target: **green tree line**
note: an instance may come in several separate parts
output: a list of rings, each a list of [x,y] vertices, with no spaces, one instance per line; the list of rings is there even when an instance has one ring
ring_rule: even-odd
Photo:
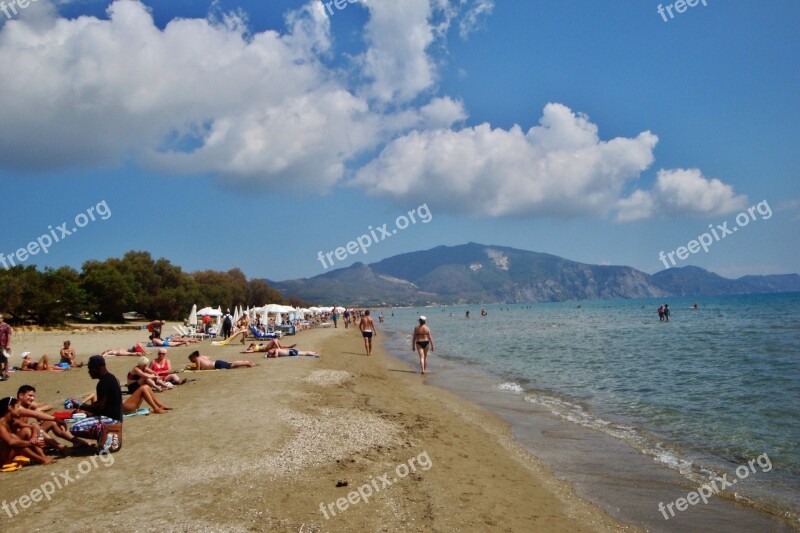
[[[299,306],[308,306],[297,297],[284,298],[280,292],[259,279],[248,279],[238,268],[223,272],[210,270],[188,273],[164,258],[154,260],[148,252],[130,251],[121,258],[110,258],[104,261],[89,260],[84,263],[80,272],[68,267],[38,269],[34,266],[18,266],[8,269],[0,269],[0,312],[4,313],[7,321],[14,323],[34,322],[41,325],[58,325],[70,320],[88,319],[100,322],[121,322],[125,312],[137,312],[150,319],[181,320],[186,317],[193,304],[214,306],[221,305],[224,310],[239,305],[259,306],[269,303]]]

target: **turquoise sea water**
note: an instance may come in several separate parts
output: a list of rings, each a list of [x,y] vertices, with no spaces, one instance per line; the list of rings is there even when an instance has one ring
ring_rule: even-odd
[[[480,318],[480,306],[383,310],[388,317],[383,329],[394,333],[394,347],[410,356],[410,332],[419,314],[426,314],[438,348],[430,368],[437,373],[437,358],[479,369],[493,378],[497,390],[546,409],[564,420],[608,434],[698,484],[714,473],[733,473],[737,467],[766,453],[772,469],[760,468],[737,486],[737,492],[752,501],[797,513],[800,505],[800,294],[667,299],[673,314],[669,323],[659,322],[656,309],[664,301],[652,299],[485,306],[489,316]],[[465,319],[465,310],[471,310],[471,319]],[[688,309],[695,302],[699,310]]]

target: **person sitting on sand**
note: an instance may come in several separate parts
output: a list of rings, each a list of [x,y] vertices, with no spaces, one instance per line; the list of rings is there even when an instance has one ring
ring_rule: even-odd
[[[20,414],[23,419],[30,423],[30,418],[35,419],[38,423],[38,427],[44,432],[46,445],[63,451],[64,446],[54,439],[49,437],[50,431],[56,436],[72,443],[74,447],[86,447],[88,443],[74,436],[67,428],[66,421],[58,419],[54,416],[45,412],[53,407],[47,404],[40,404],[36,402],[36,389],[30,385],[23,385],[18,389],[17,396],[17,400],[20,405]],[[38,434],[36,433],[29,433],[27,439]],[[23,434],[19,436],[26,438]]]
[[[284,357],[305,356],[320,357],[320,354],[318,352],[310,351],[300,351],[296,349],[292,348],[273,348],[266,353],[268,358]]]
[[[140,344],[142,343],[138,343],[133,346],[129,348],[106,349],[101,355],[104,357],[115,356],[136,356],[147,355],[151,354]]]
[[[153,372],[166,382],[178,385],[184,384],[188,381],[187,378],[180,378],[177,374],[173,373],[171,362],[167,356],[167,350],[163,348],[159,348],[157,352],[157,358],[150,363],[149,368]]]
[[[248,347],[243,353],[253,353],[268,352],[268,351],[276,348],[280,349],[284,349],[295,348],[297,344],[286,345],[282,345],[278,339],[272,339],[264,345],[257,343],[251,343]]]
[[[145,356],[141,356],[138,360],[136,365],[127,373],[127,388],[129,393],[133,394],[140,386],[147,385],[153,390],[157,392],[167,389],[171,389],[173,385],[168,383],[163,380],[152,370],[148,367],[150,360]]]
[[[0,398],[0,466],[11,463],[17,455],[25,456],[38,463],[45,464],[50,464],[55,461],[45,455],[41,446],[38,433],[29,439],[23,439],[18,436],[17,431],[27,425],[20,422],[20,404],[14,397]]]
[[[60,371],[64,369],[50,367],[49,358],[45,353],[38,362],[32,360],[29,352],[24,352],[22,355],[21,371],[49,371],[47,370]]]
[[[87,399],[83,402],[78,403],[76,411],[82,411],[91,415],[73,425],[71,429],[72,434],[80,438],[97,440],[99,436],[98,428],[102,424],[120,424],[122,420],[122,392],[118,379],[107,370],[105,358],[99,355],[94,355],[89,358],[87,365],[88,372],[91,378],[98,380],[95,393],[91,396],[91,400]]]
[[[198,351],[194,351],[188,357],[191,363],[195,366],[196,370],[204,370],[229,369],[243,367],[251,367],[256,366],[251,361],[245,360],[231,362],[227,362],[223,360],[219,360],[213,361],[206,356],[200,355]]]
[[[60,356],[61,358],[60,363],[67,364],[71,367],[75,368],[79,368],[83,366],[83,362],[76,362],[76,355],[74,350],[71,346],[71,341],[67,340],[64,341],[62,349],[60,351]]]
[[[124,415],[134,413],[140,409],[143,403],[147,403],[152,408],[154,413],[159,414],[163,414],[174,409],[167,406],[158,400],[152,389],[147,385],[142,385],[122,403],[122,412]],[[91,393],[82,400],[86,402],[94,401],[96,397],[95,393]]]

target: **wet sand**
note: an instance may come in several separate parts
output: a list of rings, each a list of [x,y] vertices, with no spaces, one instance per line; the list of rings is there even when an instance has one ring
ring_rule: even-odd
[[[324,357],[265,359],[257,354],[241,355],[242,345],[218,347],[205,340],[198,346],[202,354],[229,361],[244,357],[260,364],[255,368],[185,374],[198,380],[159,395],[160,400],[176,409],[168,414],[136,417],[125,420],[122,451],[103,460],[74,457],[0,476],[0,503],[16,501],[17,512],[0,510],[2,531],[29,531],[55,527],[69,531],[122,530],[171,531],[634,531],[573,494],[572,488],[513,442],[508,423],[474,404],[425,383],[415,368],[387,356],[378,339],[372,357],[366,357],[358,330],[318,328],[283,339],[303,349],[320,351]],[[81,361],[105,348],[129,346],[146,338],[145,332],[127,330],[77,334],[66,332],[27,333],[14,337],[14,364],[22,351],[57,353],[63,339],[71,339]],[[84,368],[61,373],[15,373],[9,382],[0,383],[0,396],[15,394],[18,386],[25,383],[36,385],[39,399],[56,405],[65,398],[93,391],[95,385]],[[47,498],[22,510],[20,498],[51,481],[73,479]],[[134,356],[109,358],[108,369],[121,379],[135,363]],[[169,349],[174,368],[183,368],[193,347]]]

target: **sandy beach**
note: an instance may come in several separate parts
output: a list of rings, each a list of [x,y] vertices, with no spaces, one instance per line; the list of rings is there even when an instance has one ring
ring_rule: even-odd
[[[416,369],[387,356],[378,339],[373,357],[364,357],[363,344],[355,329],[317,328],[284,339],[304,349],[321,351],[322,358],[267,358],[241,355],[242,345],[218,347],[205,340],[199,346],[202,354],[226,360],[247,358],[259,364],[255,368],[185,374],[198,380],[159,395],[160,400],[175,409],[168,414],[131,417],[124,422],[123,449],[113,456],[97,458],[69,457],[48,466],[34,466],[0,476],[0,501],[10,505],[0,517],[4,531],[34,531],[55,527],[71,531],[119,530],[166,531],[634,531],[574,496],[571,488],[514,443],[507,424],[494,415],[443,390],[426,385]],[[15,337],[14,352],[57,353],[63,339],[71,339],[81,361],[105,348],[129,346],[146,336],[139,330],[107,331],[93,332],[23,332]],[[23,383],[35,385],[39,400],[58,405],[64,398],[94,391],[95,383],[82,368],[61,373],[41,372],[13,373],[10,382],[0,383],[0,396],[13,395]],[[135,357],[108,358],[108,370],[123,380]],[[183,367],[192,348],[170,348],[174,367]],[[45,498],[34,491],[55,480],[66,484]],[[42,500],[23,509],[19,498],[27,495]]]

